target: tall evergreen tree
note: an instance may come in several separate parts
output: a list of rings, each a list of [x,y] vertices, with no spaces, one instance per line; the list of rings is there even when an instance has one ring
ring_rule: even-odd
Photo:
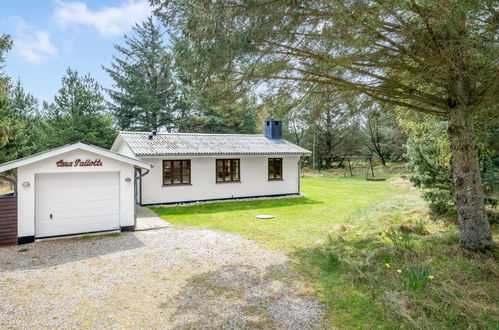
[[[186,40],[179,38],[173,34],[169,34],[172,41],[172,54],[174,59],[175,71],[179,84],[178,88],[181,92],[182,101],[179,105],[180,112],[184,115],[178,117],[178,126],[180,131],[186,131],[214,133],[257,133],[262,131],[262,109],[258,101],[257,94],[247,86],[238,85],[237,82],[233,82],[222,79],[213,79],[217,77],[204,60],[203,56],[195,52]]]
[[[51,148],[79,141],[88,143],[107,148],[111,146],[117,134],[113,126],[113,120],[111,115],[107,113],[100,85],[89,75],[82,76],[75,70],[68,68],[65,75],[62,79],[62,86],[59,90],[52,103],[44,103],[43,107],[46,114],[46,118],[41,136],[41,142],[44,148]]]
[[[11,49],[12,43],[9,35],[0,35],[0,163],[11,160],[16,159],[18,155],[16,148],[13,148],[13,141],[21,134],[23,127],[21,123],[16,120],[16,115],[11,105],[9,98],[9,90],[10,88],[9,79],[5,74],[4,70],[5,64],[5,53]]]
[[[19,133],[15,138],[10,141],[6,148],[10,149],[9,153],[17,158],[28,156],[34,153],[41,151],[41,146],[39,141],[43,120],[39,110],[39,103],[36,97],[25,91],[23,85],[19,79],[10,90],[9,93],[9,99],[13,118],[20,128]]]
[[[8,141],[15,133],[12,127],[12,122],[11,109],[8,100],[9,80],[6,76],[4,72],[5,63],[5,53],[11,49],[12,43],[9,35],[1,35],[0,38],[0,147],[8,142]]]
[[[108,92],[113,101],[110,106],[120,129],[149,131],[162,129],[171,130],[174,126],[175,113],[177,109],[177,99],[176,86],[173,75],[171,55],[167,52],[164,40],[164,32],[154,22],[152,18],[148,18],[144,23],[134,25],[132,35],[125,35],[124,46],[114,45],[119,54],[113,57],[113,61],[109,68],[102,67],[114,81],[113,89],[109,89]]]

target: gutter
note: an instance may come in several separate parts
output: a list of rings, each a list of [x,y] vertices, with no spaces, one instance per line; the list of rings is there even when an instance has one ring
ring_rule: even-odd
[[[298,161],[298,190],[298,194],[301,194],[301,165],[304,155],[301,155]]]
[[[134,177],[134,228],[135,228],[137,223],[136,208],[135,204],[136,204],[135,198],[136,198],[137,193],[136,188],[137,190],[137,181],[146,175],[149,174],[150,170],[151,169],[146,169],[145,172],[140,175]],[[142,193],[140,196],[140,202],[141,202],[142,198]],[[141,184],[142,186],[142,183]]]
[[[134,178],[136,182],[139,178],[140,179],[146,175],[149,174],[150,170],[148,168],[144,173],[138,176],[137,176]]]

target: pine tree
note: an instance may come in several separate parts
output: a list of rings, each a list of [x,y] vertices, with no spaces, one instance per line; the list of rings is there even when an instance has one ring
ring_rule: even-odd
[[[13,142],[22,133],[22,124],[17,121],[15,112],[14,112],[9,99],[9,88],[10,90],[9,78],[4,74],[5,53],[10,50],[12,43],[9,35],[0,35],[0,163],[12,160],[17,158],[18,154],[16,149],[12,148]]]
[[[120,129],[149,131],[165,129],[169,130],[173,128],[177,103],[176,86],[173,75],[171,55],[167,52],[164,42],[164,33],[154,22],[152,18],[148,18],[146,21],[133,27],[133,35],[125,35],[125,46],[114,45],[119,54],[113,58],[110,68],[102,67],[114,81],[113,89],[109,89],[108,92],[113,101],[110,106]]]
[[[15,133],[12,127],[12,122],[11,109],[8,100],[9,79],[5,76],[4,71],[5,53],[9,51],[12,45],[12,42],[9,35],[1,35],[0,38],[0,147],[8,142],[8,141]]]
[[[46,114],[46,118],[41,136],[41,143],[44,149],[56,147],[79,141],[107,148],[111,146],[117,134],[113,126],[112,116],[107,113],[100,85],[89,75],[82,76],[75,70],[68,68],[65,75],[62,79],[62,86],[59,90],[52,103],[44,103],[43,107]]]
[[[39,141],[43,120],[39,110],[39,103],[36,97],[31,94],[26,92],[20,80],[18,80],[9,92],[9,97],[11,108],[13,112],[13,116],[20,129],[20,133],[5,147],[10,147],[12,154],[16,153],[16,158],[28,156],[34,153],[42,151]]]

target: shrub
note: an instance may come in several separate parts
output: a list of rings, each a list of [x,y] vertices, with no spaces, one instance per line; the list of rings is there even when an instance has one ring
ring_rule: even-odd
[[[414,185],[422,190],[422,198],[429,203],[430,211],[439,214],[446,213],[448,209],[452,207],[453,203],[453,186],[450,168],[451,151],[450,150],[450,142],[446,133],[447,127],[447,121],[430,118],[426,118],[415,122],[409,121],[403,125],[409,136],[406,146],[406,156],[408,160],[407,167],[412,173],[408,178]]]
[[[413,173],[408,178],[414,186],[422,190],[422,198],[429,203],[430,212],[437,215],[443,215],[454,209],[454,186],[451,174],[451,158],[450,143],[447,133],[447,120],[424,117],[415,119],[402,120],[402,127],[409,137],[406,146],[407,168]],[[491,195],[499,190],[499,156],[498,147],[499,127],[497,123],[482,124],[483,127],[477,128],[477,146],[479,150],[479,158],[484,190],[487,194]],[[486,203],[494,202],[493,198],[486,198]]]

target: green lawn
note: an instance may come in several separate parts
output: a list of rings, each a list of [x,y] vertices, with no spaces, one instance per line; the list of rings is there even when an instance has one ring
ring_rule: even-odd
[[[180,207],[152,208],[159,215],[177,227],[198,227],[240,234],[249,239],[255,240],[269,248],[285,252],[310,282],[320,298],[328,308],[327,316],[332,325],[344,328],[495,328],[499,325],[499,313],[497,305],[499,298],[499,270],[496,253],[477,255],[459,249],[456,226],[438,219],[430,220],[417,192],[395,176],[385,182],[367,182],[361,177],[321,177],[302,178],[303,198],[215,203]],[[396,245],[379,236],[383,230],[396,230],[402,234],[396,236]],[[274,214],[275,219],[259,220],[254,217],[259,214]],[[435,278],[428,280],[428,272]],[[423,288],[413,288],[419,283]]]
[[[247,238],[257,240],[264,243],[269,247],[291,251],[316,244],[317,239],[324,238],[326,233],[343,224],[361,224],[366,221],[365,213],[378,209],[380,204],[389,199],[400,200],[400,194],[406,194],[406,190],[385,182],[369,182],[356,178],[348,178],[319,177],[302,179],[302,192],[306,197],[268,200],[213,203],[191,206],[161,208],[153,207],[152,210],[173,224],[183,226],[193,226],[241,234]],[[274,215],[275,219],[267,220],[261,220],[254,217],[260,214],[267,214]]]

